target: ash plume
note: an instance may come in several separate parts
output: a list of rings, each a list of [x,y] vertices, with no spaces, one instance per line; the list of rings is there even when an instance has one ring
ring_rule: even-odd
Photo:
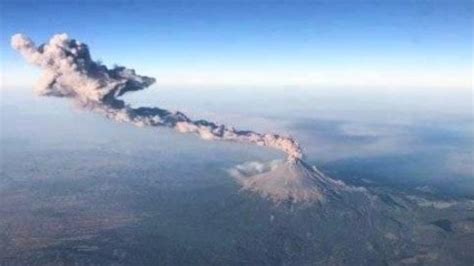
[[[36,89],[39,95],[71,98],[81,107],[100,113],[113,120],[130,123],[140,126],[163,126],[173,128],[182,133],[193,133],[207,140],[222,140],[254,144],[280,150],[286,153],[290,161],[302,159],[302,151],[295,139],[275,134],[263,134],[251,131],[237,130],[231,127],[203,120],[193,120],[180,112],[173,112],[156,107],[146,107],[132,108],[123,101],[119,97],[129,92],[145,89],[155,82],[154,78],[136,74],[134,70],[119,66],[110,69],[99,62],[92,59],[87,45],[69,38],[67,34],[54,35],[49,42],[38,46],[28,37],[22,34],[16,34],[11,39],[11,45],[23,55],[29,63],[39,66],[43,72]]]

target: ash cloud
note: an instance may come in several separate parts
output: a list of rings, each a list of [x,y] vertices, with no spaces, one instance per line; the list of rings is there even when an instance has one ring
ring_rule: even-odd
[[[182,133],[193,133],[207,140],[223,140],[260,145],[280,150],[286,153],[291,160],[301,159],[303,156],[302,151],[295,139],[275,134],[263,134],[251,131],[237,130],[231,127],[203,120],[193,120],[180,112],[173,112],[156,107],[148,107],[132,108],[118,97],[132,91],[137,91],[147,88],[155,82],[154,78],[136,74],[135,70],[120,66],[110,68],[92,59],[87,45],[69,38],[67,34],[54,35],[49,42],[38,46],[28,37],[22,34],[17,34],[12,37],[11,42],[12,47],[23,55],[28,62],[41,68],[43,72],[36,88],[38,95],[71,98],[81,107],[100,113],[115,121],[132,123],[138,126],[163,126],[172,128]]]

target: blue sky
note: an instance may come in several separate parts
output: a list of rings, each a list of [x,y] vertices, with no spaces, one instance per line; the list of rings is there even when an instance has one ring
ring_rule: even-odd
[[[179,86],[288,86],[316,87],[327,86],[432,88],[465,89],[472,87],[472,1],[264,1],[98,1],[6,1],[1,3],[1,26],[2,86],[23,86],[33,84],[38,72],[27,66],[9,46],[9,36],[19,32],[27,34],[38,43],[46,41],[52,34],[65,32],[74,38],[89,44],[93,57],[109,65],[117,63],[132,67],[144,74],[156,76],[161,84]]]

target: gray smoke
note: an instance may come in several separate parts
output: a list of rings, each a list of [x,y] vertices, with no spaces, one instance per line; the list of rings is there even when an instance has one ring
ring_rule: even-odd
[[[99,62],[92,60],[87,45],[70,38],[65,34],[54,35],[49,42],[38,46],[28,37],[22,34],[15,34],[11,40],[11,45],[23,55],[29,63],[39,66],[43,71],[42,76],[37,85],[37,91],[39,95],[71,98],[82,107],[103,114],[107,117],[116,121],[132,123],[139,126],[164,126],[173,128],[182,133],[194,133],[207,140],[223,140],[255,144],[280,150],[288,154],[289,160],[301,159],[303,155],[300,147],[294,139],[274,134],[262,134],[251,131],[243,131],[204,120],[192,120],[180,112],[173,112],[155,107],[147,107],[133,108],[129,106],[122,100],[118,98],[128,92],[145,89],[155,82],[155,78],[137,75],[134,70],[119,66],[110,69]]]

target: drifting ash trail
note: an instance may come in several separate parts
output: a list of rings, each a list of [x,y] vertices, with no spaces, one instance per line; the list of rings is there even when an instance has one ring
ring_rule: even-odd
[[[156,107],[146,107],[132,108],[123,101],[119,97],[129,92],[145,89],[155,82],[154,78],[136,74],[134,70],[119,66],[110,69],[99,62],[92,59],[87,45],[70,38],[65,34],[54,35],[47,43],[37,46],[30,38],[22,34],[12,35],[11,43],[12,47],[20,52],[28,62],[41,68],[43,72],[36,88],[38,95],[71,98],[80,107],[102,114],[108,118],[120,122],[131,123],[138,126],[169,127],[183,133],[193,133],[207,140],[221,140],[254,144],[281,150],[288,155],[287,161],[263,173],[254,176],[242,182],[243,188],[260,193],[276,201],[290,199],[295,202],[302,201],[323,201],[329,194],[339,192],[346,185],[325,176],[302,161],[303,155],[302,150],[294,138],[268,133],[263,134],[252,131],[240,130],[204,120],[193,120],[180,112],[173,112]]]
[[[155,107],[148,107],[132,108],[123,101],[119,97],[131,91],[137,91],[147,88],[155,82],[155,78],[137,75],[134,70],[119,66],[110,69],[98,62],[92,60],[87,45],[70,38],[65,34],[59,34],[52,37],[49,42],[36,47],[34,42],[23,34],[15,34],[11,40],[11,45],[23,55],[29,63],[39,66],[44,71],[37,85],[37,91],[39,95],[71,98],[80,106],[103,114],[107,117],[116,121],[132,123],[141,126],[163,126],[173,128],[182,133],[195,133],[204,139],[213,140],[223,140],[256,144],[281,150],[293,158],[302,158],[301,149],[295,139],[274,134],[262,134],[251,131],[234,130],[236,129],[204,120],[192,120],[180,112],[171,112],[167,110]]]

